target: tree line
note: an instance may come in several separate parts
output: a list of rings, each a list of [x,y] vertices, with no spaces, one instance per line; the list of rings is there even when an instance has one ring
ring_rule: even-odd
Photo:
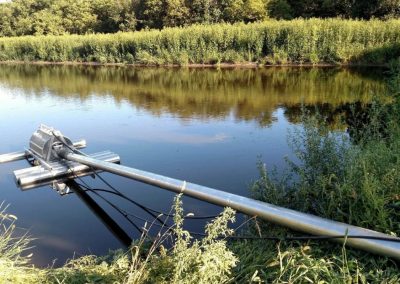
[[[267,18],[286,19],[319,17],[323,18],[328,17],[359,18],[364,19],[398,17],[400,13],[400,0],[12,0],[12,1],[0,4],[0,36],[83,34],[92,33],[114,33],[120,31],[130,31],[151,28],[159,29],[167,27],[183,26],[198,23],[206,24],[223,22],[227,23],[240,22],[251,22],[263,20]]]

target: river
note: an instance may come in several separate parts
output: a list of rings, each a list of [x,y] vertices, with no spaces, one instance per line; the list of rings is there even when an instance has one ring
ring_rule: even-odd
[[[384,77],[380,69],[367,69],[279,67],[253,69],[155,68],[69,66],[3,65],[0,68],[0,154],[21,150],[27,147],[30,136],[42,123],[55,127],[73,140],[84,138],[88,141],[87,154],[110,149],[121,156],[122,164],[243,195],[249,195],[249,186],[258,176],[257,164],[260,160],[269,167],[284,168],[284,157],[293,157],[287,142],[288,133],[300,127],[301,106],[314,111],[316,106],[327,119],[332,131],[346,131],[344,111],[352,104],[365,105],[385,93]],[[119,249],[121,244],[83,203],[73,194],[61,196],[48,186],[21,192],[15,184],[12,171],[30,166],[24,161],[0,165],[0,200],[9,205],[8,212],[18,216],[17,227],[28,229],[28,234],[34,237],[33,262],[39,266],[62,265],[66,259],[85,254],[106,254],[109,249]],[[135,201],[158,210],[170,211],[174,195],[169,192],[109,174],[102,174],[109,182]],[[184,198],[185,212],[200,215],[218,214],[222,209],[190,198]],[[127,211],[144,219],[152,220],[147,214],[130,203],[103,193],[106,198]],[[138,234],[126,220],[102,200],[95,198],[132,237],[137,238]],[[187,229],[201,232],[204,221],[187,221]],[[84,180],[92,187],[106,188],[100,181],[87,176]],[[132,218],[141,227],[144,221]]]

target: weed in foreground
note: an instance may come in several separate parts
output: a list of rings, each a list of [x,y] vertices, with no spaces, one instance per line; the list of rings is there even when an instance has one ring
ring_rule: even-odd
[[[25,235],[21,237],[15,235],[15,216],[6,213],[4,208],[0,213],[1,230],[0,235],[0,283],[122,283],[228,283],[232,277],[231,273],[238,261],[237,257],[228,249],[226,242],[223,238],[233,233],[228,227],[228,223],[235,221],[235,212],[231,209],[227,208],[215,219],[206,226],[206,237],[200,240],[194,240],[188,231],[183,229],[184,218],[180,194],[175,198],[174,211],[174,225],[161,230],[155,239],[149,239],[145,232],[142,238],[133,244],[129,252],[116,251],[105,257],[101,257],[90,255],[68,261],[62,268],[39,269],[29,264],[30,256],[22,256],[29,248],[30,239]],[[168,238],[173,238],[173,245],[169,250],[161,244]]]

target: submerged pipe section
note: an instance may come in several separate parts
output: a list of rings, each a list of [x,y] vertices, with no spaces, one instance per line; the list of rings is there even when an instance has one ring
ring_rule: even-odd
[[[88,166],[148,184],[186,195],[221,206],[230,207],[249,216],[256,216],[260,218],[289,228],[295,230],[315,235],[330,236],[340,236],[344,235],[351,236],[365,236],[389,238],[396,240],[400,240],[400,238],[393,237],[382,233],[330,220],[316,216],[277,206],[234,194],[199,185],[128,167],[101,161],[83,155],[75,154],[65,149],[58,152],[61,157],[67,160],[78,162]],[[400,260],[400,243],[382,240],[364,239],[350,238],[346,240],[346,244],[353,247],[370,252],[395,258]],[[334,239],[343,243],[344,239]]]
[[[86,204],[89,208],[110,231],[125,247],[129,248],[132,243],[132,239],[130,237],[111,217],[91,198],[75,181],[71,180],[66,183],[69,188]]]

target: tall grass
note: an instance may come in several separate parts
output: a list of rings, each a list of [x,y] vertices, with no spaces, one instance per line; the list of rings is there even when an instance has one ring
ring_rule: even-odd
[[[299,19],[290,21],[269,20],[264,22],[245,24],[232,24],[196,25],[182,28],[166,28],[162,30],[151,30],[129,33],[83,35],[45,36],[29,36],[9,38],[0,38],[0,61],[94,62],[103,63],[164,64],[209,64],[254,62],[262,64],[285,64],[290,63],[301,64],[306,63],[311,64],[330,63],[337,64],[358,63],[381,64],[387,63],[387,58],[400,55],[400,20],[372,20],[312,19],[306,20]]]
[[[24,232],[17,231],[15,223],[17,219],[17,217],[11,214],[7,213],[7,207],[1,204],[0,209],[0,283],[27,283],[33,281],[38,283],[44,274],[44,272],[36,269],[29,264],[31,255],[27,253],[31,239]]]

